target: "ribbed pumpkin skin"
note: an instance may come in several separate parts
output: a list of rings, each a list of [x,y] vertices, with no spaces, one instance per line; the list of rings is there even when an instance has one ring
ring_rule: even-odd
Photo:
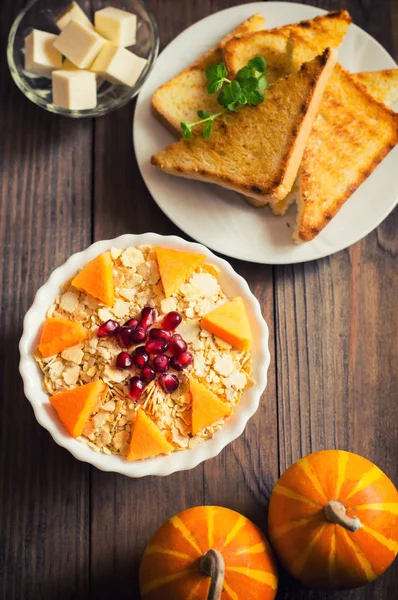
[[[347,589],[357,587],[372,581],[384,572],[393,561],[398,551],[398,492],[389,478],[376,466],[368,460],[355,454],[343,451],[327,450],[309,455],[293,464],[279,479],[272,493],[269,506],[268,527],[271,543],[280,561],[294,577],[309,587],[318,587],[332,589]],[[329,522],[324,515],[324,508],[330,500],[338,500],[344,504],[350,517],[357,516],[364,526],[355,532],[348,531],[341,526]]]
[[[199,559],[207,550],[214,548],[220,551],[224,558],[226,570],[222,600],[274,600],[277,589],[277,571],[272,551],[266,539],[255,525],[239,513],[226,508],[209,506],[199,506],[184,511],[176,515],[163,524],[150,541],[144,553],[140,568],[140,590],[142,600],[206,600],[209,590],[210,578],[200,573],[199,566]]]

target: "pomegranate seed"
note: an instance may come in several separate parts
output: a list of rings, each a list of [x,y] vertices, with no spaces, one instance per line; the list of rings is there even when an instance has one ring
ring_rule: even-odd
[[[99,327],[97,332],[97,336],[101,338],[111,336],[115,334],[119,328],[119,324],[116,321],[112,320],[108,320]]]
[[[133,343],[140,343],[144,342],[147,338],[147,332],[145,328],[139,325],[136,329],[132,332],[131,339]]]
[[[139,377],[135,376],[130,379],[128,387],[128,391],[130,398],[134,400],[138,400],[142,393],[145,387],[145,383]]]
[[[140,369],[144,368],[147,364],[149,360],[149,356],[147,352],[146,351],[145,346],[138,346],[140,347],[136,348],[132,355],[132,359],[135,366]]]
[[[179,355],[187,350],[187,344],[180,334],[174,334],[171,338],[169,344],[169,348],[171,352],[174,356],[179,356]]]
[[[160,385],[165,392],[170,393],[174,391],[178,388],[179,384],[179,381],[176,375],[168,373],[169,374],[163,374],[159,376],[158,380]]]
[[[163,354],[158,354],[153,360],[153,368],[155,372],[159,373],[163,373],[167,371],[169,364],[170,359],[167,355]]]
[[[182,365],[177,358],[173,356],[173,357],[170,358],[170,368],[173,369],[177,371],[182,371],[184,367]]]
[[[141,374],[141,378],[144,382],[148,384],[149,383],[155,378],[156,374],[154,370],[147,366],[143,368]]]
[[[192,362],[192,355],[188,352],[184,352],[175,357],[173,356],[170,361],[170,367],[178,371],[180,371],[189,366]]]
[[[146,329],[147,329],[153,325],[156,319],[156,310],[148,306],[143,308],[141,313],[140,320],[140,325]]]
[[[130,318],[125,324],[124,322],[124,326],[129,327],[134,331],[136,331],[135,330],[139,324],[138,320],[134,318]]]
[[[188,352],[183,352],[178,356],[178,360],[183,366],[185,368],[191,364],[193,359],[192,354]]]
[[[152,328],[149,332],[149,338],[151,339],[158,338],[156,339],[162,338],[168,341],[170,338],[171,334],[167,331],[165,329],[157,328]]]
[[[156,339],[151,339],[147,341],[145,347],[147,351],[151,354],[160,354],[166,351],[168,347],[168,341],[163,338],[158,338]]]
[[[170,311],[164,318],[162,324],[163,328],[169,331],[176,329],[181,322],[182,321],[182,317],[179,312],[174,311]]]
[[[127,327],[123,326],[124,327],[119,328],[117,335],[118,335],[119,344],[125,347],[130,347],[132,344],[132,338],[133,330],[131,327]]]
[[[133,363],[131,356],[126,352],[123,352],[119,353],[116,360],[116,364],[118,368],[122,369],[131,367]]]

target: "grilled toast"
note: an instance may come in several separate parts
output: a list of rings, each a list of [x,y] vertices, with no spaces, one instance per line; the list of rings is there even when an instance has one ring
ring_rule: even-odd
[[[278,71],[282,71],[279,76],[286,74],[286,66],[292,71],[298,70],[290,67],[291,58],[288,54],[288,66],[284,60],[282,65],[279,56],[287,48],[289,37],[292,32],[303,42],[312,44],[318,51],[310,59],[320,54],[328,47],[338,47],[343,39],[346,32],[351,22],[351,18],[348,12],[343,10],[328,13],[305,21],[268,30],[254,32],[230,41],[224,46],[223,55],[229,73],[233,78],[239,69],[243,67],[254,56],[259,55],[264,57],[270,65],[271,82],[278,78]],[[272,46],[277,56],[273,58],[272,51]],[[301,61],[300,65],[304,62],[308,62],[308,58]]]
[[[151,163],[169,174],[215,183],[241,193],[250,193],[258,206],[263,206],[271,199],[277,200],[285,197],[293,185],[310,132],[325,88],[336,61],[336,51],[328,48],[322,55],[303,65],[299,71],[279,80],[269,88],[264,102],[255,107],[245,106],[235,112],[226,114],[214,121],[212,136],[206,141],[199,132],[192,140],[180,140],[152,157]]]
[[[391,105],[398,101],[398,69],[385,70],[370,72],[362,72],[350,75],[355,82],[362,83],[374,99],[387,105]],[[272,209],[275,215],[284,215],[290,205],[296,201],[299,185],[298,177],[291,191],[285,198],[273,204]],[[250,203],[250,198],[244,197]]]
[[[373,98],[389,106],[398,101],[398,69],[393,69],[370,72],[363,72],[351,74],[352,79],[358,83],[363,84]],[[273,204],[271,208],[275,215],[284,215],[290,205],[296,201],[299,184],[298,180],[290,192],[285,199],[279,201]],[[250,203],[250,198],[244,197]]]
[[[370,73],[347,74],[352,80],[352,86],[347,85],[347,78],[342,78],[342,68],[337,64],[335,70],[326,88],[319,110],[321,116],[316,121],[308,143],[314,147],[321,142],[320,138],[316,143],[316,135],[321,133],[319,122],[326,109],[326,103],[335,107],[335,114],[329,109],[329,119],[338,119],[340,113],[344,114],[345,104],[343,97],[340,103],[332,101],[337,89],[341,84],[346,86],[348,97],[354,84],[354,89],[361,87],[367,98],[370,94],[375,100],[391,104],[398,98],[398,70],[389,70]],[[289,70],[297,70],[303,62],[310,60],[322,50],[324,40],[312,36],[311,42],[303,41],[303,36],[292,29],[289,36],[287,47]],[[285,199],[271,202],[271,208],[275,215],[283,215],[291,204],[297,199],[301,182],[297,182]],[[373,119],[371,104],[369,108],[368,118]],[[384,155],[375,164],[373,168],[378,164]],[[366,112],[362,118],[366,121]],[[366,104],[365,98],[361,106]],[[246,198],[249,203],[251,198]],[[344,139],[344,131],[341,135]],[[321,171],[318,177],[322,177]],[[301,167],[300,173],[304,172]],[[361,126],[358,121],[357,126]],[[363,160],[366,153],[364,151]]]
[[[363,72],[351,75],[356,82],[361,83],[375,99],[387,105],[391,105],[398,101],[398,69],[389,69],[391,70],[386,70],[371,72]]]
[[[238,37],[264,28],[264,18],[257,13],[242,23],[219,42],[217,46],[210,50],[183,71],[156,90],[152,98],[152,108],[155,114],[168,129],[177,137],[181,136],[180,122],[185,121],[192,122],[196,120],[198,109],[203,109],[210,113],[216,112],[219,107],[216,96],[210,96],[207,92],[207,81],[205,73],[205,69],[210,65],[223,62],[222,49],[229,40],[234,37]]]
[[[298,189],[296,200],[298,207],[297,225],[293,238],[296,242],[312,240],[330,221],[337,213],[341,207],[359,186],[374,170],[381,161],[398,142],[398,115],[381,103],[374,99],[362,84],[356,82],[352,76],[337,64],[324,94],[319,113],[307,142],[299,172]]]

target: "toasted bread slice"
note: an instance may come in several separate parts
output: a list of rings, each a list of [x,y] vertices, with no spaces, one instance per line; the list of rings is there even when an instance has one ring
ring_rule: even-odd
[[[216,96],[210,96],[207,92],[207,82],[205,70],[210,65],[219,63],[223,61],[222,50],[226,43],[233,37],[238,37],[264,28],[264,18],[257,13],[242,23],[221,40],[218,45],[210,50],[183,71],[156,90],[152,98],[152,107],[156,115],[167,128],[177,137],[181,137],[181,128],[179,124],[183,121],[194,122],[197,118],[197,111],[201,109],[211,113],[216,112],[219,107]]]
[[[336,52],[328,48],[322,55],[303,65],[299,72],[280,79],[268,89],[265,102],[255,107],[245,106],[233,113],[229,113],[214,121],[213,133],[207,142],[199,132],[192,140],[181,140],[152,157],[152,164],[170,174],[215,183],[241,193],[249,192],[259,206],[265,205],[271,198],[277,200],[285,197],[293,185],[301,160],[306,142],[310,133],[325,88],[336,61]]]
[[[322,52],[328,47],[338,47],[342,40],[351,22],[351,18],[348,12],[344,10],[332,12],[301,22],[269,30],[255,32],[230,41],[225,45],[223,55],[230,76],[235,76],[238,70],[244,66],[250,59],[257,55],[264,56],[270,66],[270,82],[278,78],[278,70],[280,71],[279,76],[285,74],[287,65],[290,71],[299,69],[290,67],[290,51],[288,57],[289,64],[282,63],[279,55],[285,51],[290,34],[294,32],[303,42],[312,44],[317,50],[310,60]],[[308,62],[308,58],[300,61],[300,67],[303,62]],[[272,49],[276,54],[276,60],[273,56]]]
[[[375,99],[388,105],[391,105],[398,101],[398,69],[389,69],[391,70],[386,70],[371,72],[363,72],[351,75],[356,82],[361,83]]]
[[[289,70],[293,72],[299,69],[304,62],[307,62],[322,52],[327,47],[338,47],[341,43],[352,21],[351,17],[346,10],[331,12],[308,21],[304,21],[297,25],[290,27],[289,34],[289,40],[287,46],[288,54]],[[309,53],[309,47],[313,47],[313,54]]]
[[[321,104],[320,111],[308,140],[300,168],[297,200],[298,210],[297,225],[293,238],[296,242],[312,240],[332,219],[346,201],[398,142],[398,115],[372,97],[369,92],[339,65],[336,65]]]
[[[230,76],[235,77],[238,71],[249,62],[249,60],[256,56],[260,56],[264,57],[267,63],[267,80],[269,84],[272,83],[289,72],[289,67],[288,58],[286,53],[289,36],[288,30],[283,27],[270,30],[264,30],[245,35],[238,38],[234,38],[225,45],[223,51],[224,61]]]
[[[370,72],[364,72],[351,74],[352,79],[358,83],[362,84],[372,96],[376,100],[385,104],[390,105],[398,101],[398,68],[391,70],[385,70]],[[291,191],[286,198],[279,201],[271,207],[275,215],[284,215],[291,204],[295,202],[298,193],[299,183],[298,178]],[[322,111],[322,102],[320,109]],[[250,198],[246,199],[250,202]]]

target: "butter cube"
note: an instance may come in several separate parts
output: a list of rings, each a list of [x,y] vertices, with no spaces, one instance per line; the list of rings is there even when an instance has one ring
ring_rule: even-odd
[[[52,73],[53,104],[57,106],[73,110],[81,110],[95,108],[97,104],[97,88],[95,74],[91,72],[82,70],[57,70]]]
[[[73,64],[69,59],[65,59],[62,64],[62,70],[71,71],[80,71],[80,69]],[[100,76],[96,74],[96,78],[97,90],[99,89],[104,82],[104,79]]]
[[[124,48],[119,47],[109,42],[103,46],[101,51],[91,67],[92,71],[100,75],[109,82],[133,87],[147,63],[145,59],[141,58]]]
[[[136,15],[120,9],[109,6],[95,12],[94,17],[95,28],[98,33],[118,46],[126,47],[135,44],[136,40],[136,35],[137,19]]]
[[[89,67],[100,51],[106,41],[91,28],[76,20],[71,20],[62,31],[54,43],[55,48],[75,65],[80,68],[84,69]]]
[[[57,37],[56,35],[35,29],[24,39],[25,55],[25,70],[31,74],[51,78],[52,71],[61,67],[62,63],[62,56],[60,52],[54,48],[53,44]]]
[[[91,28],[94,28],[91,22],[85,13],[82,9],[77,3],[73,1],[67,8],[67,9],[56,18],[56,24],[58,28],[62,31],[68,24],[72,20],[76,20],[82,23]]]
[[[62,70],[71,71],[78,71],[81,70],[68,59],[65,59],[62,64]]]

